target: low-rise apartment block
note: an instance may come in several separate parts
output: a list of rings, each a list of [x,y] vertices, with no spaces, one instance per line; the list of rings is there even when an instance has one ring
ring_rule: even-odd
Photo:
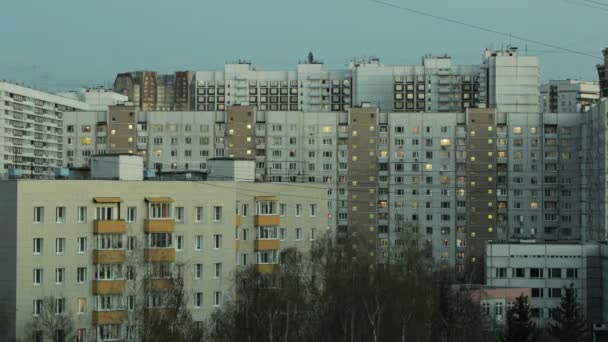
[[[201,321],[232,296],[232,277],[238,268],[253,265],[260,273],[273,273],[280,267],[280,253],[289,247],[305,251],[316,238],[324,234],[328,227],[327,190],[324,185],[310,185],[296,190],[289,184],[238,182],[92,180],[8,180],[0,182],[2,229],[0,276],[1,298],[11,310],[8,339],[22,338],[27,332],[27,324],[39,315],[42,302],[48,298],[54,298],[55,314],[71,317],[78,334],[100,341],[136,340],[142,317],[161,313],[170,318],[171,308],[166,306],[163,297],[170,289],[170,279],[178,276],[183,279],[188,307],[195,321]],[[112,178],[130,179],[143,173],[128,171],[129,167],[142,158],[134,156],[107,157],[93,158],[94,175]],[[125,169],[111,171],[113,163]]]

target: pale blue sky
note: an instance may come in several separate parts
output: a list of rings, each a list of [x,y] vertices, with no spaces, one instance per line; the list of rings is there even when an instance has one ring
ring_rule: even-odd
[[[419,63],[422,56],[429,53],[437,55],[447,53],[459,64],[479,63],[483,48],[509,44],[508,38],[393,9],[365,0],[218,0],[3,0],[0,12],[0,79],[8,79],[51,90],[70,89],[112,82],[116,73],[137,69],[152,69],[164,72],[218,68],[228,60],[249,59],[260,69],[291,68],[310,51],[333,68],[341,68],[354,57],[377,56],[386,64]],[[605,7],[581,0],[385,0],[391,2],[493,29],[531,38],[600,56],[602,47],[608,46],[608,32],[604,29],[608,16],[608,0],[594,0],[607,3]],[[557,78],[577,78],[596,79],[595,64],[601,60],[551,50],[545,47],[528,44],[529,53],[540,55],[542,80]],[[526,44],[513,39],[512,44],[523,48]]]

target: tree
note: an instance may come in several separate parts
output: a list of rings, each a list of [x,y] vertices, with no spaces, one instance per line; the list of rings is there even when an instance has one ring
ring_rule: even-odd
[[[515,305],[507,311],[507,324],[505,332],[502,339],[503,342],[531,342],[536,341],[538,334],[535,324],[531,318],[531,311],[528,299],[528,297],[523,295],[523,292],[516,300]]]
[[[572,284],[568,287],[564,286],[560,306],[553,311],[553,319],[557,324],[551,324],[550,331],[551,335],[559,341],[562,342],[569,342],[586,341],[588,338],[587,324],[582,309],[577,301],[577,296]]]
[[[70,311],[66,306],[65,300],[61,298],[47,297],[40,300],[37,308],[38,314],[31,319],[27,324],[26,333],[24,340],[29,341],[34,341],[39,339],[48,340],[55,342],[67,342],[76,341],[75,328]]]

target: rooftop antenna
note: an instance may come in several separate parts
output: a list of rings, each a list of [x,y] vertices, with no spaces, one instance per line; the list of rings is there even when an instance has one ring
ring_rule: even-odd
[[[308,55],[307,59],[309,64],[313,64],[314,62],[314,56],[312,52],[309,52]]]

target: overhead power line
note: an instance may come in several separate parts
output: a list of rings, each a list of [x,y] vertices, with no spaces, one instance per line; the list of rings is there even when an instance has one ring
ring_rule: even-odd
[[[553,44],[540,41],[535,39],[527,38],[522,36],[500,31],[493,29],[481,26],[450,18],[437,15],[427,12],[380,0],[368,0],[371,2],[408,12],[455,24],[482,31],[499,35],[510,38],[559,50],[569,53],[602,60],[603,58],[595,55],[567,48]]]

